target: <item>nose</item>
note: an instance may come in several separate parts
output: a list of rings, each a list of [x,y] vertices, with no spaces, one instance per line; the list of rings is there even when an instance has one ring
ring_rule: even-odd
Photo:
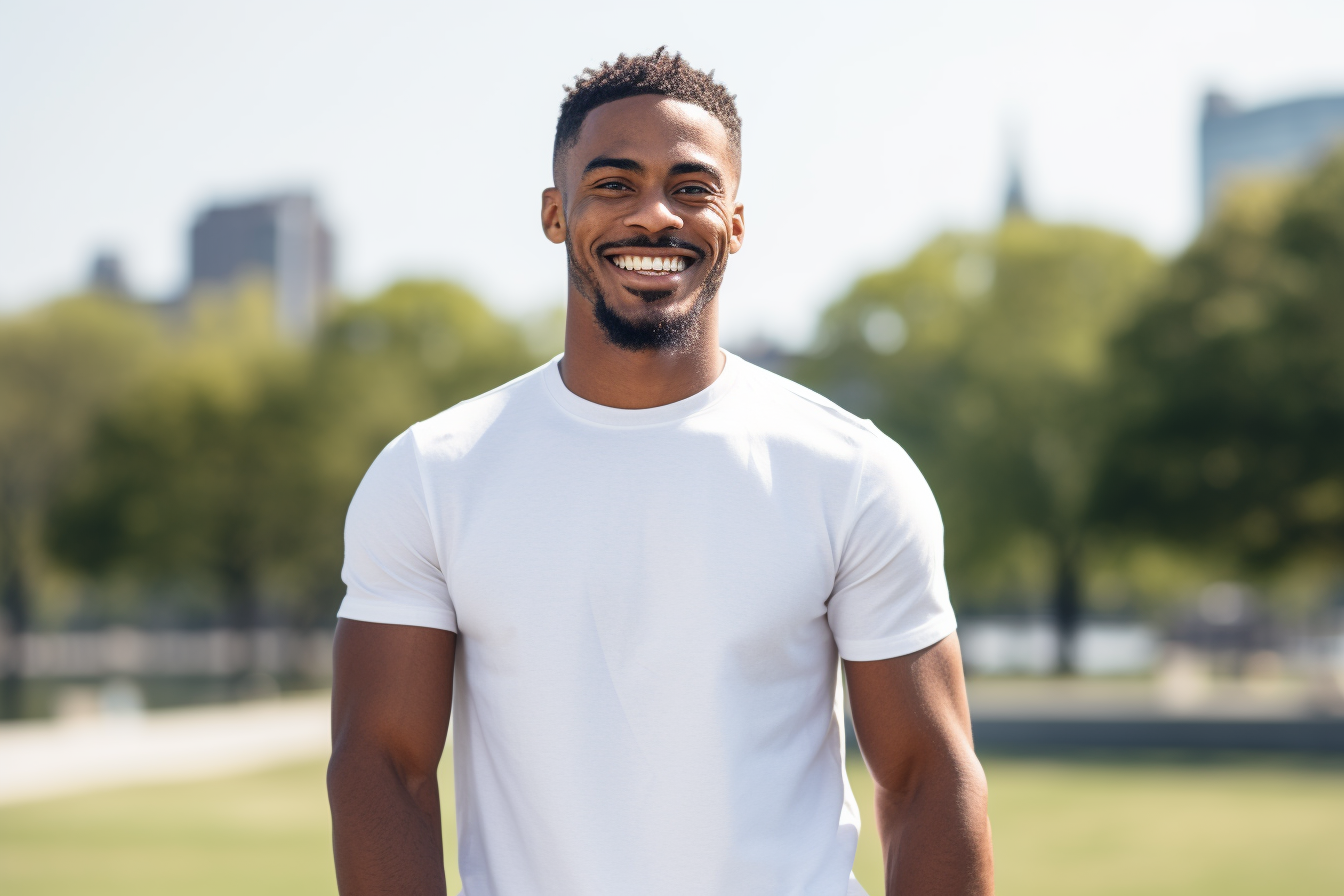
[[[659,191],[652,191],[644,195],[636,208],[629,213],[622,222],[627,226],[639,228],[651,233],[656,233],[671,229],[681,229],[684,225],[683,220],[672,211],[664,195]]]

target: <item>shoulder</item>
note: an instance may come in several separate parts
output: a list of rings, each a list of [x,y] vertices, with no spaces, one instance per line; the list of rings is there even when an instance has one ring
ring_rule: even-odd
[[[743,375],[755,406],[765,408],[771,423],[792,440],[807,445],[814,454],[823,454],[843,462],[860,477],[858,488],[868,497],[888,498],[923,515],[937,516],[936,505],[926,480],[906,451],[871,421],[852,414],[825,397],[786,378],[738,359],[743,366]]]
[[[781,425],[802,438],[847,446],[859,455],[865,455],[873,451],[905,453],[900,446],[868,420],[851,413],[820,394],[780,375],[764,369],[739,358],[742,369],[741,376],[754,404],[763,409]]]
[[[413,449],[420,458],[438,461],[449,461],[462,458],[493,428],[513,426],[540,408],[545,388],[542,377],[553,360],[483,394],[460,402],[430,418],[412,425],[403,436],[411,441]]]

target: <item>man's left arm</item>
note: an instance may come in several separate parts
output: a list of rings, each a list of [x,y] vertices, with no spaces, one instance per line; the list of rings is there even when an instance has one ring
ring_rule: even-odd
[[[877,824],[883,850],[887,896],[987,896],[994,891],[986,777],[974,752],[958,639],[953,633],[934,645],[908,655],[877,661],[846,661],[844,665],[856,736],[875,784]]]

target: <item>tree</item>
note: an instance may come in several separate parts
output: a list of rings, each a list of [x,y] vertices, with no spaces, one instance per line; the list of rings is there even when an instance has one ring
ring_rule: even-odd
[[[33,585],[41,561],[40,534],[54,493],[75,465],[95,419],[146,373],[153,360],[159,335],[149,314],[128,304],[99,296],[70,297],[0,323],[0,609],[12,633],[22,633],[30,624]],[[3,671],[7,701],[18,669],[11,663]]]
[[[863,278],[824,314],[817,353],[797,366],[798,378],[884,429],[908,450],[931,483],[945,517],[948,573],[957,592],[974,603],[1013,589],[1048,589],[1061,638],[1060,668],[1071,668],[1071,644],[1082,607],[1084,549],[1088,541],[1098,461],[1108,435],[1112,412],[1104,401],[1109,373],[1108,340],[1133,317],[1157,266],[1135,241],[1092,228],[1051,226],[1015,216],[990,235],[952,234],[937,238],[902,266]]]
[[[264,614],[308,622],[329,616],[339,598],[343,518],[349,500],[371,459],[397,432],[459,400],[482,392],[526,370],[533,363],[516,328],[492,315],[477,299],[452,284],[419,281],[397,284],[372,300],[343,306],[312,347],[291,345],[251,325],[271,317],[246,311],[246,302],[203,307],[204,321],[149,383],[129,395],[98,423],[81,468],[71,477],[48,527],[48,544],[55,555],[70,566],[95,576],[127,575],[144,582],[190,582],[218,593],[226,619],[239,628],[253,627]],[[231,320],[227,308],[241,309]]]
[[[322,492],[309,459],[303,412],[302,372],[295,358],[251,359],[246,383],[208,375],[214,370],[183,360],[169,367],[100,422],[90,441],[86,463],[71,478],[52,514],[50,544],[57,558],[91,574],[127,573],[143,581],[196,579],[219,589],[229,623],[245,629],[257,622],[262,583],[271,563],[292,554],[310,527],[305,518]]]
[[[1117,341],[1117,361],[1122,371],[1124,420],[1106,460],[1105,486],[1099,498],[1102,513],[1117,528],[1152,531],[1193,548],[1229,554],[1244,573],[1267,573],[1303,559],[1323,559],[1337,567],[1344,550],[1344,156],[1341,152],[1297,185],[1261,183],[1233,195],[1214,221],[1173,265],[1154,302]]]

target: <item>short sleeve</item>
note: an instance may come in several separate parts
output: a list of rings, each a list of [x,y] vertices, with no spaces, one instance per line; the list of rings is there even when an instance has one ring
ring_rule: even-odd
[[[838,571],[828,606],[828,620],[842,659],[859,661],[879,660],[908,654],[938,642],[957,629],[943,566],[943,526],[932,492],[911,459],[896,443],[873,427],[866,435],[867,446],[853,501],[852,523],[844,541]]]
[[[414,437],[409,429],[386,447],[374,461],[354,495],[347,514],[345,529],[345,554],[342,577],[348,589],[337,615],[342,618],[370,622],[409,625],[457,631],[456,617],[441,568],[425,499]]]

